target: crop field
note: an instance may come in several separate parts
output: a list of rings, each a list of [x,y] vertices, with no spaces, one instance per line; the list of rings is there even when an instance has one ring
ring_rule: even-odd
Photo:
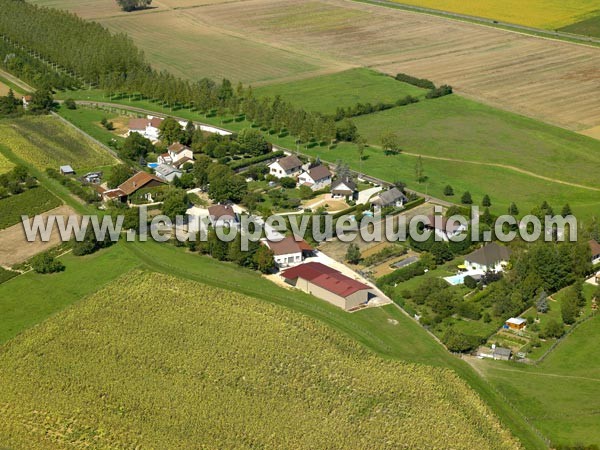
[[[111,18],[100,22],[115,32],[127,32],[142,49],[156,68],[167,70],[175,75],[195,80],[205,77],[217,79],[228,78],[232,80],[247,83],[265,82],[280,79],[310,76],[321,71],[330,71],[342,64],[328,62],[313,56],[309,52],[293,51],[276,47],[234,32],[223,32],[216,29],[208,23],[199,21],[186,10],[179,10],[160,13]]]
[[[450,440],[456,448],[514,448],[516,443],[482,402],[451,370],[387,361],[377,357],[341,335],[310,318],[238,294],[163,275],[133,272],[5,345],[0,358],[0,379],[5,387],[0,394],[0,435],[4,444],[14,448],[52,448],[69,446],[190,448],[200,442],[209,447],[371,448],[388,448],[395,443],[411,442],[425,448],[443,447]],[[56,368],[69,367],[67,373]]]
[[[600,318],[596,317],[582,324],[540,364],[536,366],[529,366],[522,364],[485,361],[476,361],[477,366],[489,381],[516,405],[555,445],[596,444],[600,441],[600,430],[597,425],[600,406],[600,363],[597,352],[597,343],[600,338]]]
[[[254,95],[273,98],[277,95],[299,107],[309,110],[331,114],[335,113],[337,107],[346,107],[353,106],[359,103],[370,103],[375,104],[379,102],[392,103],[401,98],[411,95],[415,97],[422,96],[426,91],[411,85],[397,81],[392,78],[381,73],[362,68],[358,68],[333,74],[280,84],[274,84],[255,89]]]
[[[503,111],[453,95],[438,99],[422,101],[416,104],[358,117],[353,119],[361,135],[365,136],[370,143],[379,144],[381,135],[390,131],[396,132],[400,138],[404,151],[437,157],[505,165],[554,179],[600,189],[600,181],[595,174],[589,172],[588,167],[600,167],[600,141],[518,115]]]
[[[597,15],[588,19],[573,24],[565,27],[561,28],[561,31],[597,37],[600,37],[600,11],[598,11]]]
[[[467,2],[459,0],[392,0],[392,1],[462,14],[486,18],[533,27],[552,30],[572,24],[598,12],[599,6],[597,1],[593,0],[529,0],[525,2],[517,0],[479,0],[475,2]]]
[[[20,194],[7,197],[0,200],[0,230],[19,223],[22,215],[33,216],[57,207],[63,203],[59,199],[42,186],[38,186],[32,189],[29,189]]]
[[[64,124],[54,117],[46,116],[42,117],[26,117],[13,120],[0,122],[0,145],[4,146],[21,159],[41,170],[50,167],[57,169],[61,165],[69,164],[76,170],[116,164],[116,159],[104,149],[86,139],[76,131]]]

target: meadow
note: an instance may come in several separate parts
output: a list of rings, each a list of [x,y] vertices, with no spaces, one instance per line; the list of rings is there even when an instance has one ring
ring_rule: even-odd
[[[454,95],[423,102],[354,118],[360,134],[367,138],[368,143],[379,144],[381,136],[387,132],[393,131],[399,135],[403,149],[408,152],[430,156],[510,166],[550,178],[600,189],[600,179],[587,168],[600,166],[600,141],[512,113],[507,112]]]
[[[575,23],[571,25],[565,26],[559,30],[563,31],[576,34],[588,35],[589,36],[600,37],[600,12],[598,12],[596,16],[586,19],[580,22]]]
[[[59,166],[69,164],[76,170],[85,170],[100,166],[113,165],[118,161],[105,150],[83,136],[75,130],[60,122],[56,117],[47,116],[39,117],[25,117],[8,121],[0,121],[0,144],[8,148],[17,156],[40,170],[50,167],[58,170]]]
[[[97,293],[5,345],[0,358],[0,379],[5,387],[0,394],[0,435],[4,444],[14,447],[52,448],[69,446],[190,448],[200,442],[208,447],[371,448],[391,448],[406,442],[425,448],[439,448],[451,441],[455,448],[513,449],[517,444],[486,406],[453,371],[380,359],[335,331],[308,317],[235,293],[164,275],[134,272],[120,278]]]
[[[269,97],[273,99],[277,95],[299,107],[312,111],[316,111],[333,115],[338,107],[349,107],[354,106],[358,103],[392,103],[401,98],[411,95],[415,97],[422,97],[425,91],[414,86],[395,80],[391,77],[378,72],[362,68],[355,68],[347,71],[301,80],[278,84],[272,84],[255,89],[254,94],[258,97]]]
[[[0,199],[0,229],[6,228],[21,222],[21,215],[33,216],[55,208],[62,204],[61,200],[47,190],[42,186],[38,186],[34,188],[25,190],[24,192],[19,194]]]
[[[9,172],[15,166],[13,162],[8,159],[7,157],[0,153],[0,174],[3,174]]]
[[[396,2],[474,16],[533,27],[552,30],[572,24],[598,12],[598,3],[593,0],[531,0],[524,2],[517,0],[504,0],[500,2],[493,0],[480,0],[476,2],[466,2],[459,0],[391,0]]]
[[[497,389],[543,433],[556,445],[574,445],[578,443],[585,445],[597,444],[600,440],[597,415],[600,408],[600,364],[597,351],[597,343],[600,338],[600,317],[594,317],[581,325],[553,350],[542,363],[532,366],[522,364],[486,361],[477,362],[478,369],[493,386]]]

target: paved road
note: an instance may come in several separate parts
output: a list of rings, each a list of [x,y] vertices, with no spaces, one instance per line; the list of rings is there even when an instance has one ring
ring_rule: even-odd
[[[492,26],[517,32],[535,35],[546,38],[574,41],[578,43],[586,44],[591,43],[600,44],[600,39],[589,36],[580,35],[551,30],[547,30],[490,19],[428,8],[405,4],[387,0],[353,0],[367,3],[374,4],[386,7],[390,7],[439,16],[482,24],[488,26]]]

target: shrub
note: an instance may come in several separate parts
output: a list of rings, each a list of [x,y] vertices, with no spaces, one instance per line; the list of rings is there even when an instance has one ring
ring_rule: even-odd
[[[431,81],[426,79],[422,79],[406,74],[402,73],[398,73],[395,78],[396,80],[410,84],[419,87],[426,89],[431,89],[429,90],[435,89],[435,84]]]
[[[46,274],[60,272],[65,270],[65,267],[63,263],[57,260],[52,256],[48,253],[42,253],[32,258],[30,261],[31,266],[34,271],[41,274]]]
[[[71,98],[64,100],[64,105],[67,109],[72,110],[78,109],[77,108],[75,101]]]

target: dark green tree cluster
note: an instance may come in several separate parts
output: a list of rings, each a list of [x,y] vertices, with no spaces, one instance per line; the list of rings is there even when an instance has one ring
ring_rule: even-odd
[[[10,195],[16,195],[21,193],[28,189],[36,188],[37,184],[37,180],[30,175],[26,167],[18,165],[6,173],[0,174],[0,198],[4,198]]]
[[[60,261],[55,259],[52,255],[47,252],[44,252],[34,257],[30,260],[30,264],[32,268],[36,273],[45,274],[60,272],[65,270],[64,264]]]
[[[151,4],[152,0],[116,0],[118,5],[123,11],[130,12],[139,9],[147,8]]]
[[[356,105],[347,107],[338,107],[334,116],[335,120],[338,121],[347,118],[357,117],[358,116],[372,114],[372,113],[391,109],[397,106],[403,106],[419,102],[419,99],[410,95],[408,95],[399,99],[393,103],[388,103],[380,102],[375,104],[367,103],[357,103]]]
[[[6,117],[17,116],[23,113],[22,102],[16,98],[11,88],[6,96],[0,96],[0,117]]]

